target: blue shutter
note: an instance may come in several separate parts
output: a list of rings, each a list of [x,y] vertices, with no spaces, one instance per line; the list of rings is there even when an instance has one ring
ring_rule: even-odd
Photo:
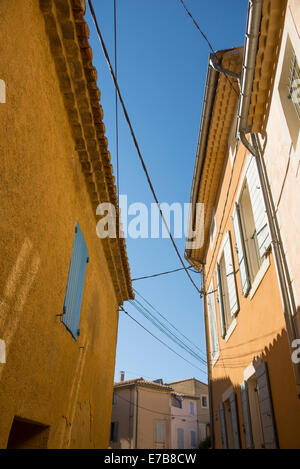
[[[180,428],[178,428],[177,431],[177,448],[180,449],[184,449],[184,429]]]
[[[196,433],[195,431],[191,431],[191,444],[192,448],[196,447],[197,446],[196,441]]]
[[[75,238],[74,238],[72,254],[69,270],[66,292],[64,303],[62,320],[66,327],[72,334],[76,341],[79,334],[79,324],[81,307],[84,284],[86,269],[86,265],[88,261],[88,250],[82,233],[77,222],[75,230]]]

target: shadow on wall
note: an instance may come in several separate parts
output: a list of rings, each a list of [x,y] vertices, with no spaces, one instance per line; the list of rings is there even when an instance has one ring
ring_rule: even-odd
[[[300,423],[300,405],[297,396],[295,382],[286,331],[282,330],[260,353],[252,357],[252,365],[244,368],[237,365],[232,372],[235,377],[240,374],[240,383],[234,384],[229,375],[234,367],[224,360],[224,369],[227,374],[225,378],[212,381],[213,414],[213,422],[216,448],[253,448],[258,449],[267,448],[300,448],[300,434],[298,430]]]

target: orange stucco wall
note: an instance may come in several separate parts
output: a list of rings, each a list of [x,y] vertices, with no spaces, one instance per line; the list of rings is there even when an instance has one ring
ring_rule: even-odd
[[[229,156],[226,160],[215,207],[217,231],[220,235],[216,236],[213,246],[207,246],[205,265],[205,284],[206,292],[212,279],[215,291],[216,287],[215,271],[217,258],[224,235],[229,229],[231,235],[235,268],[235,275],[240,309],[237,316],[237,325],[227,342],[221,337],[220,328],[219,311],[216,294],[214,294],[220,351],[220,355],[215,365],[211,367],[212,385],[212,402],[214,419],[215,443],[217,448],[222,448],[220,420],[218,413],[218,406],[222,399],[222,394],[232,386],[237,393],[240,429],[242,443],[244,447],[244,440],[242,428],[242,413],[239,386],[244,381],[244,371],[257,356],[267,361],[279,444],[281,448],[300,448],[300,435],[298,430],[300,419],[300,403],[297,398],[286,334],[285,324],[274,261],[272,253],[268,255],[270,264],[252,299],[242,296],[240,276],[238,270],[238,262],[236,252],[234,248],[234,234],[232,220],[234,205],[243,170],[248,154],[245,148],[240,144],[235,159],[232,179],[227,204],[223,215],[232,168]],[[223,222],[220,230],[220,224],[223,217]]]
[[[48,447],[104,448],[108,446],[118,316],[117,302],[101,242],[96,236],[94,215],[75,148],[58,82],[41,11],[37,0],[2,0],[0,6],[0,78],[6,82],[6,104],[0,104],[0,149],[1,161],[0,184],[0,223],[1,227],[0,248],[1,265],[0,278],[0,338],[6,342],[7,362],[0,365],[0,447],[5,449],[14,415],[50,426]],[[67,281],[76,221],[78,221],[88,246],[90,261],[87,268],[80,322],[81,333],[76,343],[61,321],[61,316]]]

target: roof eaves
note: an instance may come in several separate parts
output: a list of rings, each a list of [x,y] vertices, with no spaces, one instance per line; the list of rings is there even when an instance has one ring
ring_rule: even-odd
[[[92,50],[89,44],[89,28],[84,18],[85,8],[85,0],[68,0],[61,2],[50,0],[40,0],[40,7],[45,19],[45,24],[56,69],[76,148],[85,178],[91,202],[96,214],[96,209],[100,202],[111,202],[116,208],[117,215],[119,209],[110,156],[107,146],[108,142],[105,136],[105,127],[103,123],[103,110],[99,103],[100,93],[97,84],[97,72],[92,63]],[[120,239],[109,238],[102,240],[104,249],[116,294],[120,305],[126,300],[134,298],[131,280],[129,264],[126,249],[125,239],[121,236]]]

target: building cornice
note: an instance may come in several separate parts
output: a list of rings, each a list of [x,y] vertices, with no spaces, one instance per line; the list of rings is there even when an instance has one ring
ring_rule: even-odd
[[[118,215],[119,209],[115,184],[103,119],[103,110],[99,103],[100,93],[97,84],[97,71],[92,62],[93,54],[89,42],[89,28],[84,18],[85,10],[85,0],[39,0],[45,21],[45,25],[65,107],[68,117],[75,146],[85,179],[86,185],[97,222],[96,210],[99,204],[108,202],[114,205]],[[119,305],[135,296],[132,289],[129,264],[126,249],[125,238],[108,238],[101,240],[104,250]]]

